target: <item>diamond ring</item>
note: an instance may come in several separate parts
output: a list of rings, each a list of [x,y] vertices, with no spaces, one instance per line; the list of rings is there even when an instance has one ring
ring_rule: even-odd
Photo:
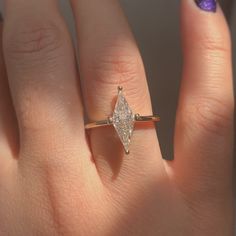
[[[146,116],[142,116],[139,114],[134,114],[129,106],[127,101],[123,93],[123,89],[120,85],[118,88],[118,95],[114,111],[113,110],[113,115],[108,117],[107,119],[93,122],[85,125],[85,129],[89,129],[113,125],[124,147],[125,153],[129,155],[129,148],[134,128],[134,124],[137,122],[156,122],[160,121],[160,117],[156,115]]]

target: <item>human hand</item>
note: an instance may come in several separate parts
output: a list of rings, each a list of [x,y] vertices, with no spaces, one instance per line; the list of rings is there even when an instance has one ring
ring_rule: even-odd
[[[182,29],[184,56],[183,76],[176,122],[175,143],[175,160],[171,162],[163,161],[154,128],[152,125],[136,127],[130,148],[130,155],[125,155],[117,135],[112,127],[92,129],[86,139],[83,114],[84,107],[90,120],[100,120],[112,113],[118,84],[123,86],[125,95],[133,111],[145,115],[152,114],[151,105],[142,60],[126,20],[117,0],[71,0],[77,25],[80,73],[79,79],[73,48],[67,28],[59,11],[56,0],[5,0],[5,14],[3,36],[3,56],[1,62],[0,97],[0,236],[68,235],[105,236],[145,235],[156,236],[224,236],[233,235],[232,151],[233,143],[233,113],[234,107],[232,83],[231,53],[229,31],[219,6],[215,13],[200,10],[193,0],[182,0]],[[83,83],[80,90],[79,80]]]

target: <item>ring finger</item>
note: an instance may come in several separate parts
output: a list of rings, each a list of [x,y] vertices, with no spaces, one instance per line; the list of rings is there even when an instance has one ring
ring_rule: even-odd
[[[118,1],[114,0],[103,0],[99,1],[91,0],[71,0],[77,24],[78,36],[79,55],[80,71],[82,80],[85,103],[89,120],[95,121],[103,119],[110,115],[114,108],[114,99],[117,94],[117,86],[122,86],[124,91],[125,96],[133,112],[149,116],[152,112],[150,99],[142,60],[138,49]],[[104,182],[108,183],[120,176],[134,176],[137,178],[138,173],[162,173],[163,165],[154,127],[155,126],[148,126],[144,129],[137,129],[134,134],[131,142],[130,153],[129,157],[124,157],[124,152],[114,130],[110,128],[104,128],[92,129],[90,133],[92,151],[100,175]]]

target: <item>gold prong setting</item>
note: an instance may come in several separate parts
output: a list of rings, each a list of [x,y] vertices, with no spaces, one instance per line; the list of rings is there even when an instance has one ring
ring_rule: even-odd
[[[118,86],[118,92],[119,92],[123,91],[123,87],[122,86]]]
[[[123,145],[125,152],[127,155],[130,153],[129,148],[131,141],[132,136],[134,129],[134,125],[137,121],[138,123],[153,122],[158,122],[160,121],[160,117],[158,115],[142,116],[138,113],[134,114],[131,109],[123,93],[123,89],[122,85],[117,87],[118,93],[116,104],[112,115],[107,117],[106,119],[92,122],[85,125],[85,129],[88,130],[94,128],[108,126],[113,125],[119,137],[121,142]]]
[[[141,120],[141,115],[138,113],[137,112],[134,116],[134,120],[137,121]]]
[[[113,117],[109,116],[107,119],[109,125],[113,124]]]

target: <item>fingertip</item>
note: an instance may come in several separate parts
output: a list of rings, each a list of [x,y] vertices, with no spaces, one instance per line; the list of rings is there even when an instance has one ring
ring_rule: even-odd
[[[211,49],[218,48],[223,49],[227,52],[231,50],[231,44],[229,28],[228,26],[222,10],[221,9],[219,4],[217,3],[216,11],[213,11],[214,7],[212,5],[212,11],[210,11],[210,6],[208,6],[209,11],[207,11],[199,7],[200,2],[203,6],[203,0],[182,0],[181,18],[182,38],[184,53],[186,58],[190,52],[194,51]],[[207,2],[214,1],[216,0],[205,0]]]

